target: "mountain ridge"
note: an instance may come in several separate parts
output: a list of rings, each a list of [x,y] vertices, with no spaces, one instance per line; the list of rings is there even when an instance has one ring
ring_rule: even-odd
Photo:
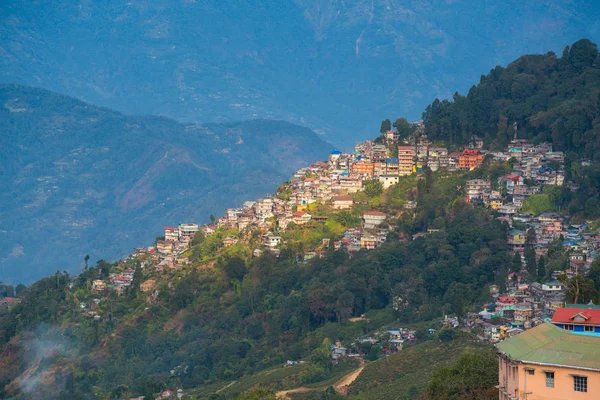
[[[86,253],[97,259],[102,248],[102,257],[113,258],[125,255],[130,248],[139,244],[138,236],[149,242],[162,225],[190,220],[206,221],[210,213],[219,210],[223,204],[238,205],[249,197],[263,195],[273,190],[300,166],[325,156],[330,145],[309,129],[280,121],[260,120],[203,126],[178,123],[165,117],[129,116],[48,91],[19,85],[0,85],[0,136],[2,164],[0,171],[5,178],[0,183],[3,192],[1,217],[3,234],[7,236],[7,246],[0,259],[3,280],[12,280],[8,269],[18,266],[45,264],[45,272],[32,272],[32,278],[49,272],[49,260],[56,256],[55,268],[73,270]],[[28,222],[53,232],[48,243],[33,239],[29,234],[42,238]],[[21,260],[44,251],[45,257],[36,256],[24,265]],[[70,236],[78,243],[67,244]],[[27,227],[27,234],[16,227]],[[102,234],[91,235],[98,228]],[[56,242],[53,235],[64,238]],[[62,254],[67,247],[69,256]],[[42,210],[52,211],[47,215]]]
[[[0,80],[40,86],[132,114],[159,114],[190,123],[223,122],[259,117],[286,120],[309,126],[340,146],[350,146],[356,141],[370,136],[370,130],[382,115],[405,116],[412,120],[419,119],[422,110],[433,97],[450,98],[455,91],[466,91],[481,72],[506,63],[522,54],[561,50],[563,46],[585,36],[597,42],[600,38],[599,12],[593,1],[553,3],[543,0],[524,2],[512,0],[496,4],[471,0],[446,2],[385,0],[340,2],[334,0],[241,3],[226,0],[218,3],[139,0],[135,2],[115,1],[108,8],[75,0],[51,6],[52,12],[42,12],[49,2],[18,2],[8,0],[4,5],[0,29]]]

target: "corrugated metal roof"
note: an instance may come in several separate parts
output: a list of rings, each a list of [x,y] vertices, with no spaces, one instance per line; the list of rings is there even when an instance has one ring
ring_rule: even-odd
[[[521,334],[505,340],[495,345],[499,350],[515,360],[546,364],[560,365],[581,368],[600,370],[600,337],[574,334],[546,322]]]

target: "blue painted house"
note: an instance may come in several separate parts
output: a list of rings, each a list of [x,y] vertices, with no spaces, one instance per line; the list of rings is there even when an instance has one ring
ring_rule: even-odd
[[[563,308],[557,309],[552,319],[553,324],[562,329],[568,330],[577,333],[595,335],[600,335],[600,310],[593,308],[586,308],[583,306],[580,308]]]

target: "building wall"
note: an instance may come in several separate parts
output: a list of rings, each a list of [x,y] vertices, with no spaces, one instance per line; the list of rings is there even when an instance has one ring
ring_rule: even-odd
[[[519,383],[518,364],[510,362],[510,360],[503,357],[499,357],[499,400],[506,400],[510,399],[509,395],[513,396],[518,395],[519,391]]]
[[[535,400],[559,400],[596,399],[600,398],[600,372],[575,369],[573,368],[537,365],[520,363],[516,364],[507,359],[500,357],[499,362],[499,384],[501,387],[505,385],[505,389],[499,391],[499,400],[506,400],[510,399],[507,394],[516,395],[518,399]],[[572,375],[587,376],[587,392],[578,392],[574,391],[574,379]],[[554,388],[546,387],[546,375],[545,371],[554,371]],[[514,374],[514,365],[517,365],[518,374]],[[527,369],[533,369],[533,375],[529,374]],[[515,394],[515,387],[517,391]]]
[[[571,331],[578,332],[585,332],[585,326],[583,325],[577,325],[576,323],[572,323],[569,325],[573,325],[574,329]],[[596,333],[600,333],[600,326],[593,326],[593,330],[592,332]],[[555,323],[553,324],[562,329],[566,329],[565,328],[563,323]]]

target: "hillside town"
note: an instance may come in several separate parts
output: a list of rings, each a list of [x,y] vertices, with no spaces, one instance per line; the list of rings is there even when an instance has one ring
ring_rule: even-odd
[[[595,224],[571,222],[568,214],[548,211],[537,213],[523,211],[528,199],[552,188],[564,188],[577,192],[578,187],[565,180],[564,153],[554,151],[549,143],[533,144],[515,137],[503,152],[486,151],[482,140],[476,137],[459,153],[429,142],[418,123],[412,137],[401,139],[395,130],[386,132],[377,140],[358,143],[352,152],[331,151],[328,160],[316,162],[299,170],[273,194],[226,210],[221,217],[212,216],[209,224],[184,223],[164,227],[164,233],[150,246],[137,248],[114,268],[92,280],[90,288],[93,296],[79,302],[80,313],[94,321],[103,320],[100,303],[111,295],[123,296],[136,281],[148,304],[155,303],[169,278],[189,265],[198,265],[194,250],[200,243],[211,242],[212,253],[200,264],[200,268],[212,268],[218,255],[236,246],[250,249],[251,257],[258,257],[267,252],[277,258],[299,232],[318,232],[341,215],[352,222],[334,235],[332,229],[326,230],[313,241],[304,240],[295,261],[301,265],[335,250],[350,254],[376,249],[388,241],[400,215],[413,216],[419,205],[416,196],[406,196],[391,213],[371,202],[367,192],[389,193],[401,185],[413,185],[430,172],[445,176],[468,176],[456,189],[457,194],[474,207],[487,207],[495,219],[506,224],[506,243],[515,257],[504,282],[490,285],[488,300],[482,304],[480,311],[448,316],[425,331],[424,335],[435,335],[436,331],[451,328],[475,333],[480,341],[495,344],[500,355],[500,399],[510,399],[524,390],[522,381],[507,378],[523,356],[510,345],[511,341],[525,340],[530,331],[538,331],[547,338],[545,350],[552,351],[552,339],[565,331],[596,338],[600,333],[600,307],[594,304],[566,304],[565,279],[585,275],[598,255],[600,232]],[[418,341],[419,333],[409,327],[386,327],[350,341],[338,342],[331,346],[331,359],[334,364],[345,358],[364,361],[364,347],[381,346],[383,356],[391,355]],[[532,273],[531,264],[539,272],[539,266],[558,245],[565,253],[565,263],[560,270]],[[510,165],[511,171],[492,180],[484,177],[473,178],[469,173],[482,168],[483,162]],[[440,231],[430,227],[424,231],[398,236],[394,240],[413,241]],[[2,298],[0,307],[10,308],[19,302],[19,298]],[[391,309],[401,312],[404,300],[394,297]],[[175,397],[175,392],[165,390],[160,398]],[[577,372],[577,366],[565,366],[565,371]],[[287,366],[305,362],[289,360]],[[349,320],[365,320],[362,315]],[[177,397],[184,396],[180,388]]]
[[[137,261],[147,277],[139,285],[151,304],[158,298],[161,278],[190,264],[190,257],[196,235],[204,238],[219,237],[217,248],[224,249],[237,244],[252,245],[252,255],[256,257],[268,251],[277,257],[286,243],[286,231],[311,229],[327,222],[335,214],[360,212],[356,226],[344,230],[339,237],[322,238],[316,246],[304,248],[303,256],[296,261],[303,264],[316,257],[322,257],[329,251],[343,251],[351,253],[376,249],[387,241],[397,215],[388,215],[359,197],[373,183],[386,191],[405,180],[422,176],[425,169],[449,173],[475,171],[486,160],[511,163],[512,171],[493,181],[482,179],[468,179],[464,187],[457,188],[463,195],[466,202],[493,210],[494,218],[507,223],[507,243],[518,261],[506,278],[505,285],[489,285],[489,301],[481,305],[481,311],[446,317],[436,329],[429,329],[429,335],[445,327],[475,332],[480,340],[496,344],[505,355],[500,367],[501,380],[512,359],[504,343],[513,340],[533,329],[548,331],[559,329],[600,335],[600,326],[595,315],[600,311],[595,305],[565,304],[565,287],[559,279],[560,274],[570,278],[586,273],[597,254],[600,243],[600,233],[585,223],[573,224],[565,214],[547,211],[537,215],[520,211],[528,197],[543,192],[546,187],[566,187],[574,191],[579,189],[565,180],[563,153],[553,151],[550,143],[534,145],[525,140],[513,139],[504,152],[486,152],[483,142],[476,138],[461,152],[449,152],[446,148],[433,146],[424,135],[415,135],[401,144],[394,130],[385,133],[380,140],[358,143],[351,154],[333,150],[327,161],[317,162],[299,170],[272,195],[245,203],[239,207],[226,209],[222,217],[211,217],[211,223],[203,225],[188,223],[165,227],[164,236],[157,239],[153,246],[138,248],[126,259],[121,261],[122,271],[109,274],[107,278],[94,280],[90,289],[101,296],[113,290],[117,295],[124,294],[134,279],[135,270],[129,262]],[[360,349],[363,344],[381,344],[385,354],[391,355],[417,339],[416,331],[405,328],[389,328],[358,339],[351,343],[337,343],[330,348],[333,362],[345,357],[362,359]],[[536,262],[548,255],[549,248],[557,243],[567,252],[568,262],[563,271],[554,271],[542,277],[532,277],[528,270],[527,250],[534,253]],[[101,300],[97,298],[89,303],[80,303],[81,310],[86,316],[98,320],[102,318],[97,306]],[[402,204],[402,212],[413,213],[418,206],[416,199],[407,199]],[[400,241],[416,240],[437,230],[431,228],[408,237],[399,237]],[[519,381],[500,391],[501,397],[518,389]],[[394,299],[393,309],[400,310],[402,299]],[[327,207],[328,213],[318,212],[316,205]],[[585,324],[586,320],[595,321],[592,327]],[[584,321],[580,326],[571,322]],[[292,366],[297,361],[287,361]]]
[[[510,273],[502,290],[496,285],[489,286],[490,301],[482,306],[481,312],[467,314],[460,322],[462,328],[479,331],[481,339],[493,342],[515,335],[551,319],[555,311],[564,305],[564,290],[555,271],[543,282],[536,282],[526,275],[524,254],[526,246],[533,246],[537,258],[547,255],[549,246],[559,240],[569,253],[569,265],[563,273],[570,277],[585,273],[596,257],[600,242],[600,232],[591,232],[586,224],[570,224],[567,215],[550,212],[535,215],[519,212],[527,197],[541,192],[544,187],[568,185],[564,177],[564,154],[553,151],[550,143],[533,144],[515,137],[503,152],[487,152],[481,139],[476,138],[461,152],[448,152],[447,148],[434,146],[420,130],[423,126],[417,125],[416,134],[401,143],[396,130],[383,133],[381,140],[358,143],[351,154],[333,150],[327,161],[317,162],[299,170],[272,195],[245,203],[240,207],[227,209],[222,217],[214,218],[212,223],[204,225],[188,223],[165,227],[164,237],[158,239],[153,246],[135,249],[128,259],[140,260],[142,269],[159,273],[177,270],[190,263],[190,246],[195,235],[209,237],[219,230],[236,233],[222,238],[221,249],[243,242],[250,243],[250,238],[258,236],[258,246],[252,250],[255,257],[269,251],[277,257],[285,244],[284,233],[288,230],[327,222],[329,215],[310,213],[315,204],[326,204],[333,213],[349,212],[361,205],[360,221],[356,226],[345,230],[339,238],[323,238],[315,248],[305,248],[302,262],[324,255],[328,250],[352,252],[372,250],[384,244],[392,228],[390,215],[357,201],[356,194],[362,192],[370,182],[378,182],[385,190],[412,176],[419,176],[426,167],[435,171],[470,171],[479,167],[486,157],[499,161],[511,161],[513,170],[494,182],[482,179],[470,179],[462,189],[465,201],[495,210],[497,219],[508,223],[507,244],[521,258],[521,269]],[[134,268],[126,267],[122,271],[93,281],[92,290],[99,294],[112,289],[118,294],[122,294],[134,278]],[[148,293],[148,302],[158,295],[159,278],[153,276],[140,284],[141,291]],[[408,200],[403,205],[403,212],[412,212],[417,206],[416,201]],[[436,230],[430,229],[399,240],[415,240]],[[535,231],[535,243],[527,243],[527,234]],[[88,305],[84,305],[92,317],[99,318]],[[458,319],[449,325],[459,325]]]

